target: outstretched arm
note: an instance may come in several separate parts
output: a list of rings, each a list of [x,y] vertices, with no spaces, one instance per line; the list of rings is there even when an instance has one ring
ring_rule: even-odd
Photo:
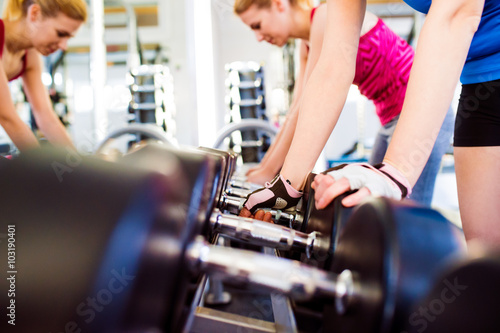
[[[428,14],[420,35],[402,113],[384,161],[393,165],[404,174],[412,186],[416,183],[430,153],[452,99],[461,72],[474,34],[480,22],[482,10],[484,6],[484,0],[456,0],[452,2],[440,0],[434,0]]]
[[[484,5],[484,0],[458,0],[450,2],[443,0],[433,0],[432,4],[421,32],[411,73],[402,113],[385,157],[384,162],[395,168],[393,174],[407,179],[410,186],[415,184],[427,160],[448,108],[465,61],[474,34],[478,27]],[[316,192],[316,199],[318,208],[325,207],[333,198],[349,189],[350,185],[345,178],[332,182],[320,181],[325,178],[320,176],[314,186],[318,188]],[[356,193],[344,199],[343,204],[349,206],[359,203],[362,198],[371,193],[367,188],[363,187]]]
[[[51,143],[57,145],[70,147],[74,148],[73,144],[66,130],[58,118],[54,111],[46,88],[41,81],[42,67],[41,58],[39,54],[33,51],[28,51],[28,67],[23,75],[23,86],[29,102],[30,102],[35,120],[40,129]]]
[[[308,62],[305,76],[309,78],[306,83],[301,101],[298,120],[291,146],[287,155],[280,175],[273,180],[265,189],[258,190],[249,195],[240,214],[248,214],[247,210],[253,213],[260,208],[286,209],[295,206],[301,196],[300,190],[307,176],[313,167],[332,131],[344,106],[348,91],[354,78],[357,51],[362,23],[364,18],[366,4],[365,0],[329,0],[327,7],[327,20],[322,27],[314,23],[311,28],[310,48]]]
[[[0,64],[0,99],[3,103],[0,103],[0,124],[4,129],[12,141],[21,152],[38,146],[38,142],[31,130],[22,120],[17,113],[14,106],[9,88],[6,74],[3,67]]]
[[[366,7],[366,0],[328,0],[327,5],[327,19],[322,47],[317,62],[305,87],[301,104],[296,131],[293,141],[281,172],[284,178],[289,180],[295,189],[300,189],[320,154],[338,120],[346,99],[348,91],[354,79],[356,58],[361,29]]]
[[[258,167],[246,176],[248,176],[247,181],[254,183],[261,184],[272,179],[280,170],[283,165],[286,156],[290,147],[294,134],[297,122],[299,106],[305,79],[304,79],[308,57],[308,52],[306,44],[302,41],[300,45],[300,63],[299,74],[295,83],[294,89],[293,100],[289,112],[283,125],[274,141]]]

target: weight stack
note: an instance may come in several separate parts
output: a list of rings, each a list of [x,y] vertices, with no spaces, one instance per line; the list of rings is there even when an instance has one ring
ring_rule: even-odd
[[[143,65],[134,68],[128,73],[127,80],[132,97],[129,107],[129,123],[142,123],[155,124],[160,127],[172,137],[175,137],[176,127],[174,119],[175,115],[175,108],[173,90],[173,78],[168,67],[163,65]],[[137,142],[143,139],[138,135]]]
[[[264,80],[264,70],[262,66],[255,62],[234,62],[226,65],[227,78],[226,82],[227,92],[227,98],[229,110],[228,122],[237,122],[243,119],[258,119],[267,120],[265,91]],[[260,130],[243,130],[232,136],[230,147],[240,143],[241,147],[241,153],[244,163],[255,162],[259,162],[267,150],[270,144],[270,137]]]

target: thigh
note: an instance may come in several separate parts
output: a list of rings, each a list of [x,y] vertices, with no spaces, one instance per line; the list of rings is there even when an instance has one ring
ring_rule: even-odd
[[[472,240],[477,240],[487,245],[500,247],[500,146],[495,146],[491,147],[455,147],[454,151],[459,203],[462,222],[465,235],[468,242]]]

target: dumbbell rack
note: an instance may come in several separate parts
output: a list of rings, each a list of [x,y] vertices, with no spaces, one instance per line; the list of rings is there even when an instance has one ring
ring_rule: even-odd
[[[258,119],[267,120],[266,111],[266,105],[264,81],[264,71],[262,66],[254,62],[234,62],[226,65],[227,78],[226,82],[227,92],[227,101],[229,109],[228,123],[240,121],[242,119]],[[270,138],[262,132],[258,130],[245,130],[240,132],[242,137],[233,138],[234,141],[240,142],[241,148],[241,153],[244,163],[251,162],[258,162],[263,156],[269,144]]]
[[[175,135],[176,130],[175,119],[175,107],[173,95],[173,79],[168,67],[163,65],[143,65],[134,68],[128,73],[127,80],[132,97],[129,106],[129,123],[140,123],[155,124],[161,128],[172,137]],[[141,141],[140,136],[136,140]]]
[[[207,289],[209,278],[205,275],[199,284],[192,301],[190,314],[184,332],[195,333],[210,333],[223,332],[230,333],[243,332],[262,333],[268,332],[285,333],[294,333],[298,332],[295,318],[290,300],[285,296],[275,293],[263,293],[246,295],[246,299],[250,298],[255,307],[248,311],[248,313],[241,313],[241,309],[229,306],[222,309],[214,306],[210,307],[205,304]],[[276,249],[264,248],[264,252],[268,255],[273,256],[277,256]],[[233,298],[239,297],[233,293]]]

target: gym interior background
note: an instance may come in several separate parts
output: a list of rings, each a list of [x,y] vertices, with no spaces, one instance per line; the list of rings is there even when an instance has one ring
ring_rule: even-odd
[[[281,122],[291,100],[295,72],[298,66],[298,50],[293,41],[283,48],[257,42],[253,33],[232,12],[232,0],[107,0],[103,1],[89,1],[90,15],[88,21],[70,42],[66,53],[56,52],[45,59],[44,83],[56,93],[56,111],[60,112],[78,149],[90,153],[105,135],[130,123],[131,80],[130,71],[142,64],[161,64],[167,70],[168,84],[165,102],[168,113],[165,121],[169,124],[167,133],[181,145],[197,145],[212,146],[220,129],[229,121],[228,65],[240,62],[244,64],[250,62],[262,67],[264,75],[265,113],[272,124]],[[337,127],[333,133],[318,163],[319,170],[330,162],[345,159],[342,155],[351,150],[350,159],[365,158],[380,125],[371,103],[353,86]],[[380,17],[399,35],[415,44],[424,16],[414,12],[400,0],[370,0],[367,8]],[[459,224],[453,169],[453,159],[448,154],[443,162],[448,172],[439,174],[435,191],[434,206],[445,210]],[[11,87],[19,111],[27,123],[31,121],[29,107],[20,91],[20,82],[14,82]],[[0,144],[8,151],[9,139],[0,127]]]
[[[388,327],[404,328],[397,321],[409,313],[409,303],[401,289],[415,297],[421,287],[435,284],[427,272],[434,271],[442,258],[461,247],[455,229],[449,229],[444,219],[429,209],[415,210],[402,204],[380,199],[357,213],[343,235],[344,246],[337,249],[340,260],[334,265],[328,259],[319,260],[325,249],[319,234],[279,228],[275,225],[246,224],[219,212],[200,198],[198,210],[207,209],[210,223],[200,231],[186,222],[190,217],[155,206],[162,194],[183,209],[189,200],[173,194],[178,184],[177,176],[187,169],[195,176],[186,182],[201,193],[210,186],[203,180],[206,160],[176,150],[167,161],[154,160],[162,166],[178,159],[158,187],[152,186],[154,177],[129,171],[118,175],[111,169],[93,169],[93,162],[87,159],[76,162],[87,167],[73,169],[71,174],[84,182],[63,181],[45,196],[36,195],[48,176],[53,177],[53,162],[67,163],[67,155],[33,156],[45,169],[19,159],[16,177],[31,176],[24,186],[35,191],[25,194],[21,190],[0,194],[4,220],[30,221],[30,228],[19,234],[19,248],[30,248],[35,255],[20,263],[26,270],[39,269],[40,276],[19,273],[19,285],[29,280],[52,281],[50,292],[40,283],[32,290],[41,299],[78,301],[66,309],[63,301],[53,302],[46,317],[42,311],[32,317],[46,325],[51,314],[77,310],[80,322],[67,321],[65,331],[78,332],[82,319],[99,328],[90,332],[116,332],[115,321],[118,313],[126,318],[127,332],[147,332],[129,328],[157,320],[169,332],[179,331],[179,325],[192,324],[191,332],[232,332],[297,332],[296,327],[271,325],[267,320],[282,324],[296,320],[315,333],[318,322],[325,319],[323,331],[366,332],[361,327],[381,327],[375,332],[397,332]],[[263,88],[256,105],[265,105],[265,117],[271,126],[278,126],[287,112],[298,62],[298,49],[293,41],[281,48],[257,42],[253,32],[232,13],[233,0],[89,0],[89,19],[74,38],[70,39],[68,49],[45,58],[44,84],[50,89],[56,111],[66,125],[79,151],[91,155],[109,134],[143,118],[166,132],[168,140],[182,147],[212,147],[229,121],[239,121],[232,111],[234,105],[244,106],[243,99],[232,94],[232,70],[250,71],[262,80],[255,88]],[[318,172],[335,163],[366,158],[380,125],[372,104],[352,86],[339,122],[316,166]],[[462,292],[453,272],[443,280],[447,289],[438,286],[417,304],[430,305],[432,320],[420,316],[411,326],[411,332],[421,332],[420,325],[437,324],[425,332],[441,332],[454,319],[468,317],[457,312],[445,312],[441,307],[467,309],[469,298],[459,297]],[[97,317],[85,292],[71,288],[82,286],[89,274],[98,275],[91,262],[97,248],[108,246],[110,257],[123,254],[124,265],[141,265],[135,280],[122,271],[112,270],[106,281],[119,281],[121,290],[129,284],[139,288],[132,294],[117,292],[116,285],[96,285],[94,291],[103,312]],[[391,29],[414,45],[425,17],[415,12],[400,0],[368,0],[368,10],[383,18]],[[452,222],[460,225],[451,144],[450,153],[444,158],[436,186],[433,206]],[[216,232],[248,241],[248,247],[266,245],[266,257],[224,251],[198,240],[188,244],[194,234],[211,235]],[[123,238],[103,238],[115,226],[93,212],[100,209],[106,213],[127,208],[125,214],[141,214],[145,224],[132,231],[118,228],[114,231]],[[200,299],[202,291],[224,303],[227,290],[233,292],[232,314],[249,313],[251,318],[231,316],[204,308],[195,313],[186,300]],[[236,156],[207,150],[220,158],[221,181],[213,187],[218,188],[216,207],[230,211],[239,206],[220,194],[235,167]],[[360,276],[372,292],[364,308],[352,317],[344,317],[353,284]],[[293,259],[315,256],[315,265],[305,267],[269,259],[271,245],[280,250],[289,250]],[[247,288],[222,290],[224,279],[249,282],[274,291],[268,296],[253,295]],[[18,110],[26,122],[32,125],[29,106],[25,101],[18,81],[9,85]],[[163,244],[155,243],[146,227],[167,215],[173,227],[168,230],[154,230],[166,237]],[[137,156],[161,156],[163,147],[153,146],[131,153],[128,162],[143,167]],[[308,216],[310,227],[316,223],[310,210],[294,216],[279,212],[278,219],[287,225],[301,224],[300,215]],[[189,265],[217,274],[210,281],[187,273]],[[350,259],[346,249],[359,254],[358,271],[342,270]],[[438,225],[428,235],[416,227],[414,215],[422,216],[425,223]],[[496,318],[496,307],[488,305],[490,300],[479,299],[485,318]],[[163,267],[157,260],[169,241],[174,254]],[[384,310],[397,303],[402,312],[381,311],[377,292],[385,293]],[[317,312],[316,294],[329,297],[321,317]],[[296,297],[299,310],[291,316],[290,303],[282,297],[282,293]],[[14,148],[0,128],[0,144],[4,153]],[[137,238],[146,243],[145,259],[136,257]],[[386,221],[393,221],[402,232],[396,237],[386,229]],[[385,237],[401,251],[393,253],[378,242]],[[136,97],[147,92],[161,100],[160,105]],[[33,211],[12,204],[23,200],[37,203]],[[399,284],[378,286],[377,272],[390,282],[393,277]],[[475,279],[473,275],[461,275],[471,289],[479,287]],[[52,251],[36,251],[42,240],[53,244]],[[442,290],[452,291],[458,301],[448,303]],[[289,270],[294,279],[289,285],[281,274]],[[492,266],[480,266],[486,276],[497,277],[487,270]],[[130,193],[138,196],[131,206],[126,197]],[[30,305],[41,307],[37,298],[29,298]],[[132,305],[125,309],[124,297],[133,299]],[[444,240],[422,245],[421,239]],[[78,226],[78,232],[67,226],[67,220]],[[362,223],[369,219],[374,221],[367,230]],[[324,268],[341,274],[337,276],[316,268]],[[119,254],[112,252],[115,245],[124,250]],[[301,297],[315,301],[301,305]],[[498,282],[485,281],[484,289]],[[200,265],[203,252],[209,260]],[[490,295],[487,289],[473,295]],[[344,222],[344,217],[337,214],[335,221]],[[61,256],[59,261],[53,260],[53,252]],[[152,81],[141,82],[143,76],[149,76]],[[336,229],[329,235],[334,244]],[[116,141],[119,147],[126,145],[127,141]],[[49,204],[56,197],[57,209]],[[17,318],[27,327],[26,318]],[[158,210],[165,215],[152,216]],[[208,289],[199,289],[202,281]],[[218,321],[210,321],[209,316],[215,316]],[[146,190],[138,185],[149,184]]]

